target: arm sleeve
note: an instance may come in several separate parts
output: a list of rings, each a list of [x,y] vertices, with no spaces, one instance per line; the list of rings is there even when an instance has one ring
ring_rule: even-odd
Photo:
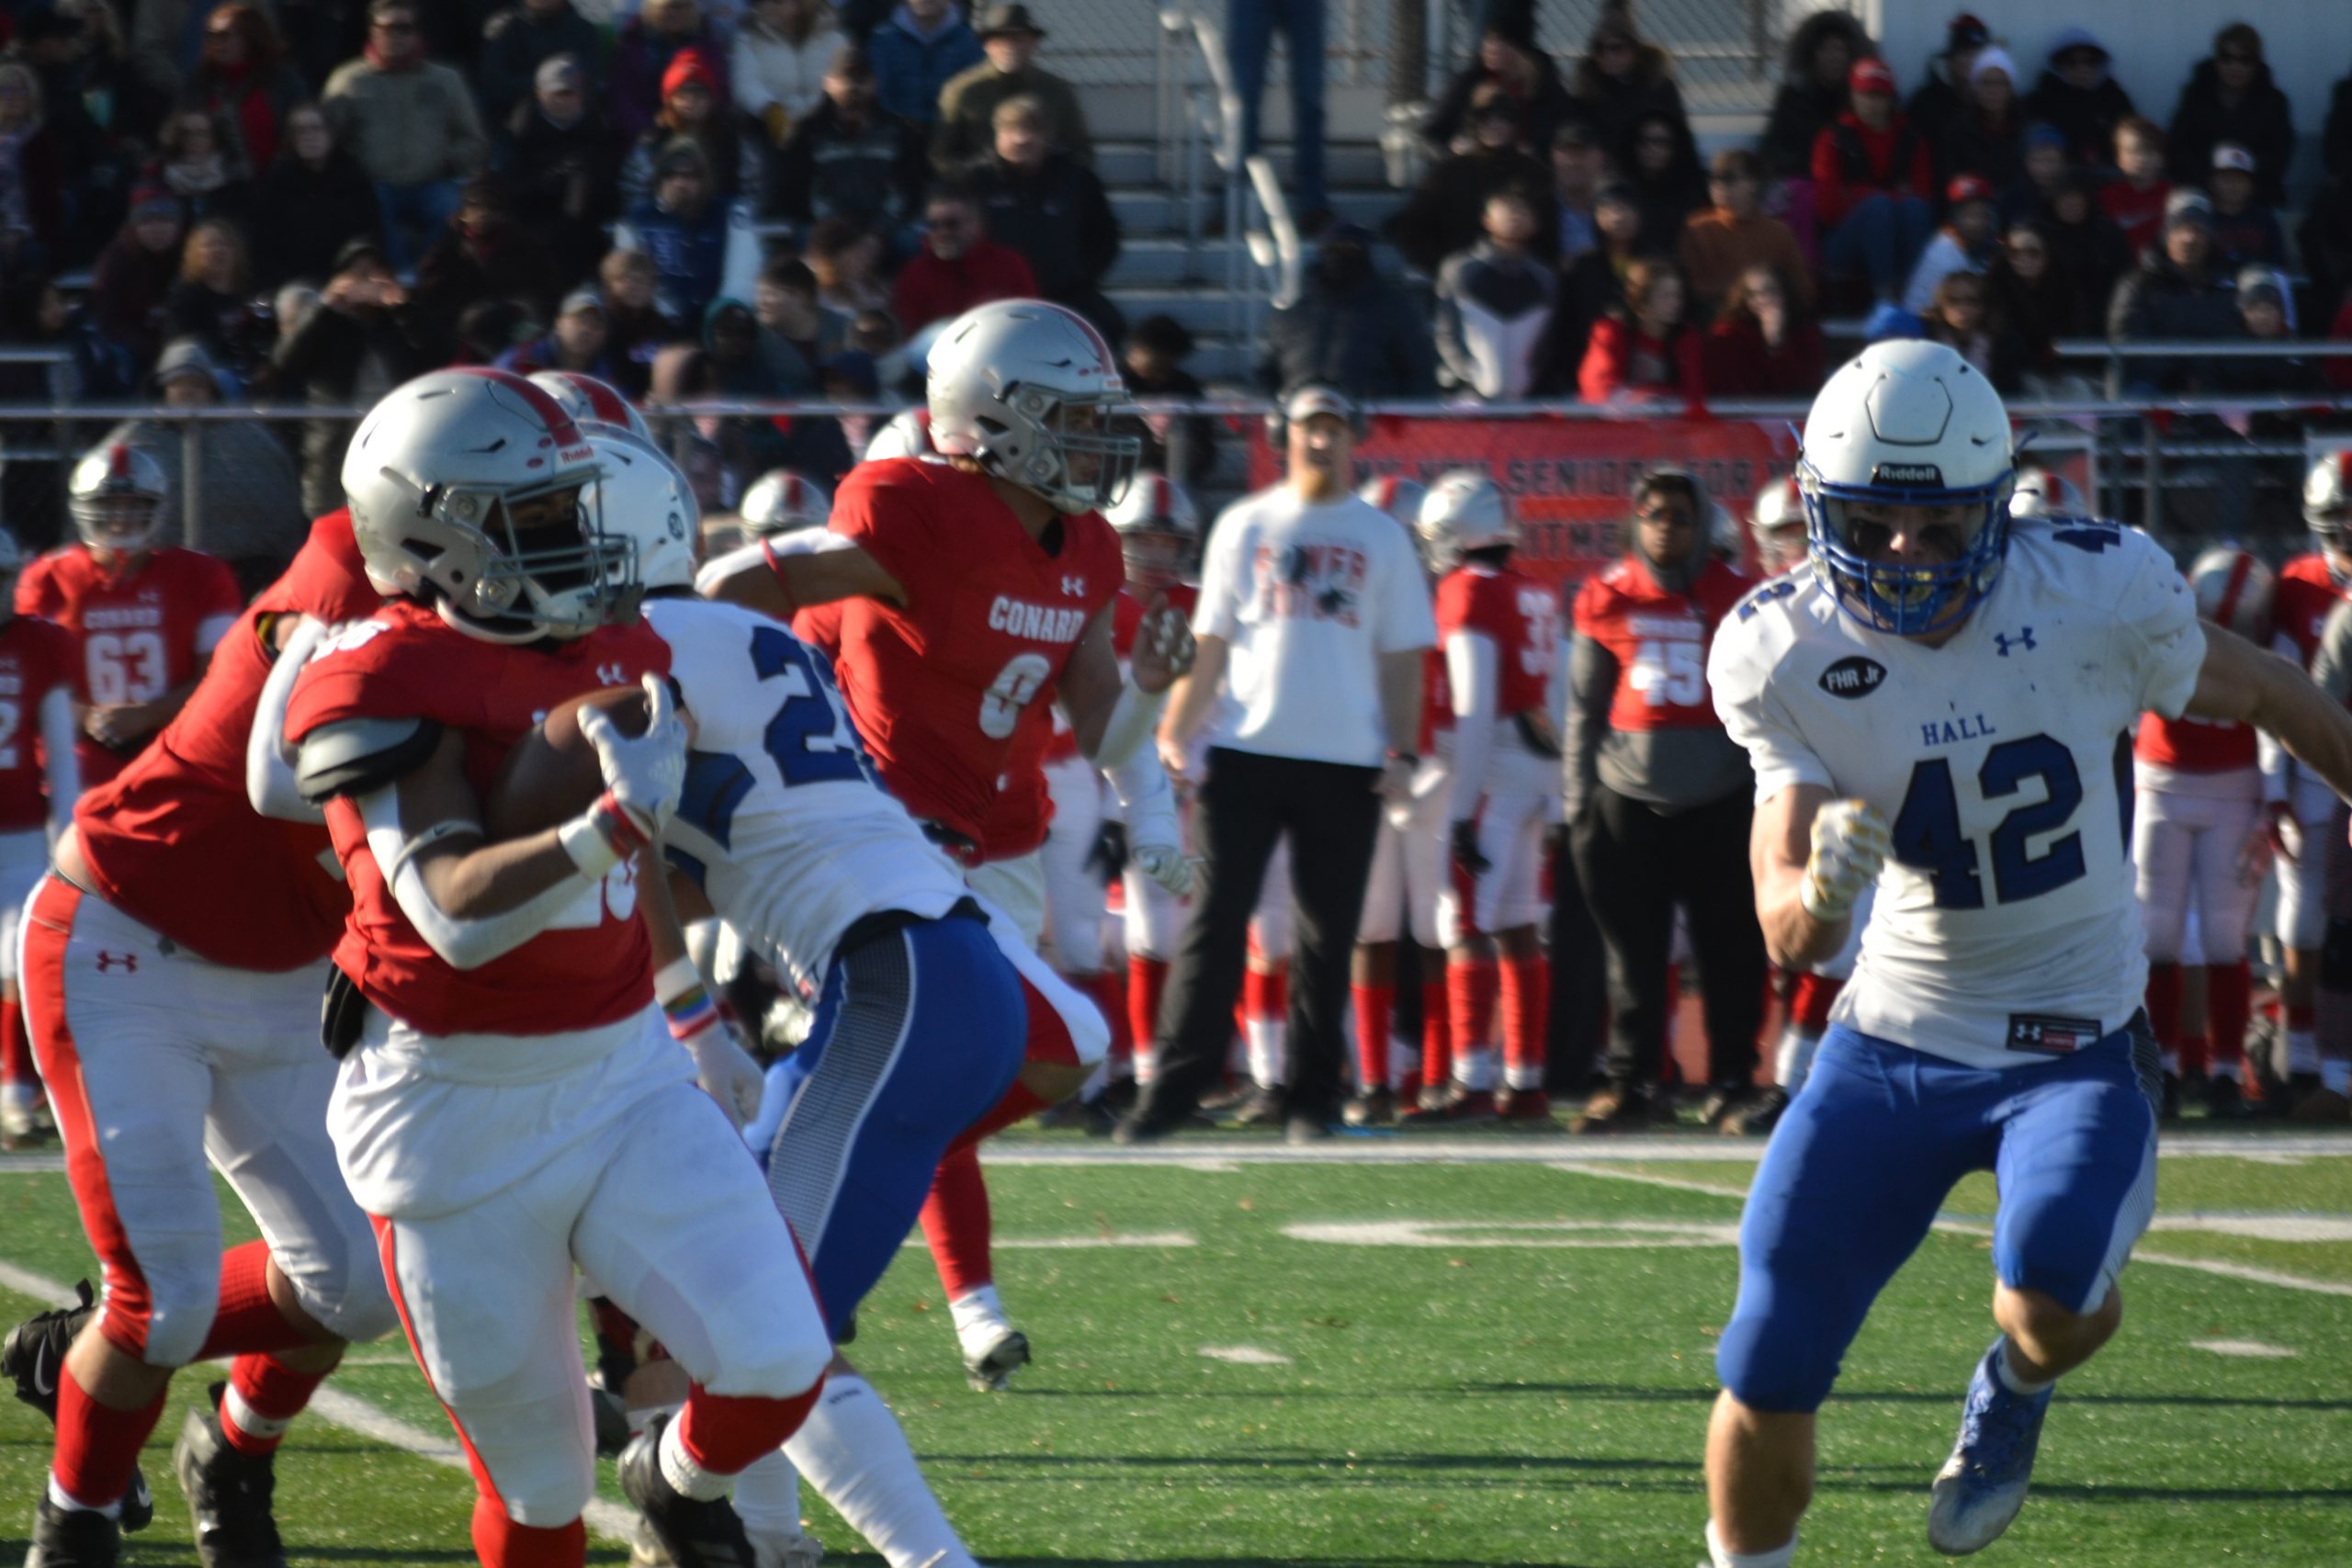
[[[1432,648],[1438,637],[1430,589],[1412,548],[1401,531],[1387,524],[1380,535],[1385,553],[1379,569],[1384,572],[1382,614],[1375,645],[1377,652],[1387,654]]]
[[[2120,529],[2126,551],[2136,558],[2117,602],[2115,649],[2121,668],[2129,671],[2135,707],[2171,718],[2179,718],[2196,686],[2205,655],[2205,638],[2196,618],[2193,596],[2170,558],[2144,535]]]
[[[1239,627],[1238,597],[1244,588],[1237,558],[1241,553],[1243,527],[1229,511],[1212,530],[1209,547],[1204,558],[1202,580],[1191,626],[1196,637],[1213,636],[1231,643]]]
[[[81,788],[76,745],[79,736],[70,684],[62,681],[44,693],[39,711],[50,824],[53,833],[62,833],[71,823]]]
[[[1835,789],[1830,770],[1804,737],[1771,678],[1777,662],[1731,629],[1737,623],[1728,623],[1718,631],[1709,655],[1707,680],[1716,710],[1730,738],[1747,752],[1756,778],[1755,800],[1760,803],[1792,785],[1807,783]]]
[[[476,969],[529,942],[581,898],[582,880],[569,875],[512,909],[487,916],[462,919],[442,910],[432,897],[413,852],[451,828],[480,833],[479,824],[427,824],[414,834],[400,821],[396,786],[385,786],[353,801],[366,830],[367,843],[397,903],[421,938],[445,961],[460,971]]]
[[[1573,820],[1591,796],[1596,779],[1598,749],[1607,728],[1606,714],[1619,680],[1619,662],[1614,653],[1598,638],[1581,631],[1575,635],[1569,657],[1568,685],[1563,748],[1563,812],[1566,819]]]
[[[1498,650],[1492,637],[1464,626],[1448,632],[1443,643],[1454,724],[1453,769],[1457,788],[1450,809],[1457,820],[1476,814],[1494,745],[1498,703]]]
[[[1123,810],[1130,844],[1181,846],[1183,841],[1178,819],[1172,785],[1153,747],[1139,747],[1123,765],[1104,772]]]

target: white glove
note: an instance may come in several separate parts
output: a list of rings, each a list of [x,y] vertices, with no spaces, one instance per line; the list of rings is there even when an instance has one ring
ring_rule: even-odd
[[[1863,891],[1874,883],[1891,849],[1890,829],[1883,815],[1863,801],[1841,798],[1824,805],[1812,824],[1810,852],[1800,899],[1805,910],[1818,919],[1830,922],[1846,919]]]
[[[764,1076],[757,1063],[740,1043],[732,1026],[717,1021],[682,1043],[694,1062],[696,1084],[718,1102],[739,1133],[757,1117],[763,1096]]]
[[[634,739],[623,736],[604,710],[592,706],[580,710],[579,729],[595,749],[606,788],[642,836],[650,840],[659,834],[677,807],[683,789],[689,731],[675,709],[667,682],[650,672],[642,679],[648,700],[648,724],[644,735]]]
[[[1188,897],[1193,889],[1196,880],[1195,863],[1178,847],[1161,844],[1131,845],[1129,857],[1154,882],[1177,897]]]

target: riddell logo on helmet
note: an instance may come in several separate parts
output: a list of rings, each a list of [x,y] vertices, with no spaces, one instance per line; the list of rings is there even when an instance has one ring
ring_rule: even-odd
[[[1871,478],[1872,485],[1941,488],[1943,484],[1939,466],[1928,463],[1881,463],[1874,467]]]

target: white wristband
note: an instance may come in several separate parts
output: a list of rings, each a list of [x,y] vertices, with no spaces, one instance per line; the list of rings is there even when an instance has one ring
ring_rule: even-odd
[[[592,809],[558,829],[559,843],[572,861],[581,877],[591,884],[600,882],[620,861],[622,856],[595,820],[595,811]]]
[[[1130,682],[1124,683],[1091,761],[1102,771],[1117,769],[1129,761],[1140,747],[1148,744],[1158,723],[1167,693],[1146,694]]]
[[[693,990],[706,988],[700,972],[690,958],[679,957],[663,965],[655,975],[653,984],[657,1002],[665,1007]]]

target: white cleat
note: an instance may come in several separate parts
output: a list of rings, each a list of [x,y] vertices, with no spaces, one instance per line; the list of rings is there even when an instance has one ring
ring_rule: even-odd
[[[969,1382],[976,1392],[1001,1392],[1007,1388],[1013,1373],[1032,1360],[1030,1344],[1023,1333],[1001,1323],[962,1337],[964,1362]]]
[[[796,1530],[788,1534],[746,1530],[753,1550],[755,1568],[816,1568],[824,1557],[823,1548],[817,1539],[805,1531]]]
[[[2047,1389],[2034,1395],[2013,1394],[2001,1381],[1993,1364],[2002,1344],[1997,1340],[1978,1365],[1970,1388],[1955,1448],[1933,1483],[1928,1524],[1929,1544],[1949,1557],[1971,1554],[1992,1543],[2011,1525],[2026,1500],[2042,1425],[2053,1391]]]

